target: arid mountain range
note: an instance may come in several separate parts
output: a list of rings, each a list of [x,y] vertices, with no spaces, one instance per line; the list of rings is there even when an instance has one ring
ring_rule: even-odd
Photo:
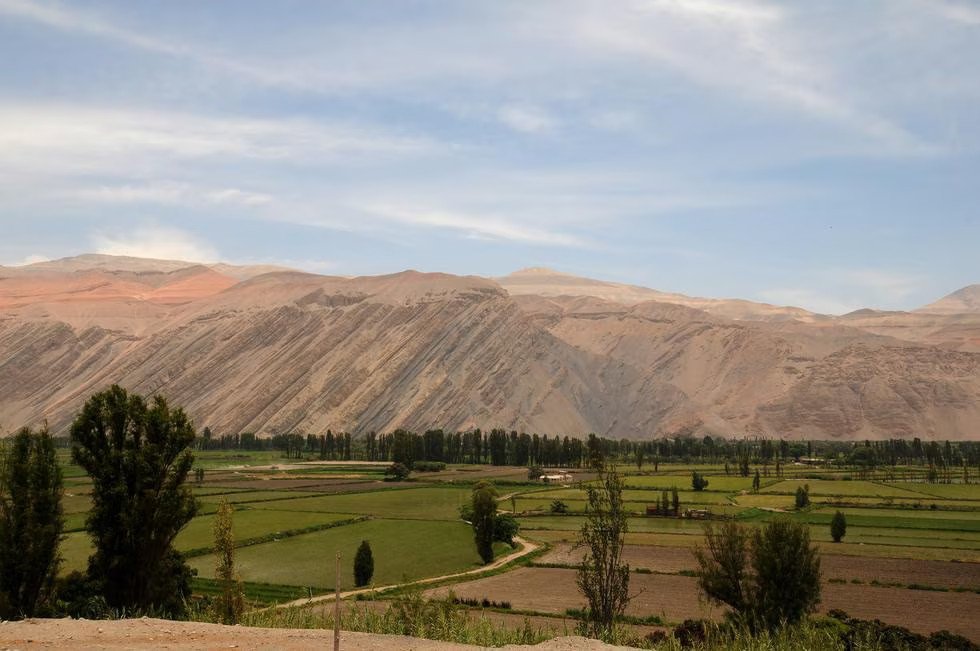
[[[538,433],[643,438],[683,433],[855,439],[901,437],[957,439],[980,437],[980,285],[969,286],[914,312],[861,311],[838,317],[741,300],[702,299],[531,268],[497,279],[414,272],[359,278],[328,277],[271,267],[241,267],[90,255],[19,267],[0,267],[0,427],[4,432],[46,420],[54,431],[63,432],[87,396],[115,382],[142,393],[160,393],[187,409],[199,427],[210,426],[216,433],[348,430],[503,427]]]

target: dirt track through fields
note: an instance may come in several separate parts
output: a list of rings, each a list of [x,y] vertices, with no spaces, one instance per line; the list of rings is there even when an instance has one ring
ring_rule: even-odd
[[[395,584],[341,592],[340,596],[341,600],[362,595],[376,594],[407,585],[422,585],[440,582],[444,580],[457,578],[462,579],[472,576],[478,576],[497,569],[511,562],[534,552],[539,548],[538,544],[527,541],[516,535],[513,540],[520,545],[519,549],[484,566],[476,569],[452,574],[427,578],[403,584]],[[272,608],[286,608],[303,606],[318,603],[334,601],[336,595],[332,593],[297,600],[276,605]]]

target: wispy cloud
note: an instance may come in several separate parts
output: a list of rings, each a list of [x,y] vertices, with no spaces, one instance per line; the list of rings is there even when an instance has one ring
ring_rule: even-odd
[[[588,243],[583,239],[570,233],[538,227],[530,223],[520,223],[500,216],[492,215],[455,212],[437,209],[415,208],[377,204],[363,206],[364,212],[390,221],[416,226],[447,229],[461,232],[471,237],[509,241],[527,244],[568,247],[585,247]]]
[[[946,0],[926,0],[921,4],[926,8],[935,12],[942,17],[955,22],[971,26],[980,26],[980,6],[959,3]]]
[[[220,205],[259,206],[271,203],[274,199],[270,194],[246,191],[236,188],[208,189],[181,182],[169,181],[159,181],[135,185],[130,184],[89,188],[78,191],[75,196],[84,200],[113,204],[144,203],[154,203],[174,205]]]
[[[105,170],[135,171],[163,161],[204,159],[247,160],[300,163],[327,162],[338,158],[415,156],[436,151],[440,146],[428,138],[408,137],[350,124],[314,122],[306,119],[255,119],[231,116],[215,117],[183,113],[129,109],[124,110],[41,104],[37,105],[9,105],[0,107],[0,169],[35,170],[43,173],[82,172]]]
[[[597,52],[597,56],[618,56],[673,70],[687,79],[710,89],[752,101],[773,103],[818,119],[841,124],[899,152],[910,154],[935,153],[935,147],[922,141],[902,126],[855,101],[839,83],[825,56],[815,58],[800,47],[801,35],[789,19],[787,6],[740,0],[674,0],[634,1],[611,7],[608,3],[586,0],[578,4],[578,11],[562,12],[568,28],[551,32]]]
[[[527,133],[538,133],[551,132],[559,125],[556,118],[539,107],[515,105],[509,105],[501,108],[498,113],[499,120],[508,127],[517,131]]]
[[[97,253],[111,255],[198,262],[215,262],[221,259],[217,250],[206,242],[185,231],[170,227],[155,225],[146,225],[137,227],[127,232],[119,233],[96,232],[91,235],[91,243]]]

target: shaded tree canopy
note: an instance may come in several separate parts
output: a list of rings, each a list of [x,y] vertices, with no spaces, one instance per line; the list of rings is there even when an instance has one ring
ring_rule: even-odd
[[[101,592],[110,606],[174,614],[182,613],[185,599],[189,596],[191,571],[172,544],[176,536],[198,511],[196,501],[185,483],[193,462],[190,447],[195,437],[194,428],[182,409],[171,409],[164,398],[156,396],[149,403],[141,396],[115,386],[89,399],[71,426],[72,458],[92,477],[92,508],[85,524],[95,543],[95,553],[89,558],[88,576]]]
[[[708,526],[705,530],[705,547],[696,549],[695,555],[699,565],[698,577],[701,590],[714,602],[727,605],[731,608],[730,617],[740,624],[755,630],[774,630],[786,624],[794,624],[815,609],[820,600],[820,560],[816,548],[810,543],[809,528],[787,518],[780,518],[755,531],[731,522],[718,527]]]
[[[60,560],[58,549],[64,524],[62,501],[63,487],[62,472],[58,464],[53,441],[46,429],[36,433],[25,427],[0,449],[0,618],[31,617],[50,601]]]

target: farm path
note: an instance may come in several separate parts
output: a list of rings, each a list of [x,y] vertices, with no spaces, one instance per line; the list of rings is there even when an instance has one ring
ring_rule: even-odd
[[[366,588],[341,592],[339,596],[341,600],[363,594],[375,594],[410,585],[422,585],[439,582],[445,580],[478,575],[491,572],[513,561],[528,555],[540,548],[539,544],[531,542],[519,536],[515,536],[514,541],[521,545],[520,549],[496,560],[492,563],[472,570],[422,579],[405,583],[393,584],[385,586]],[[289,608],[324,602],[331,602],[335,599],[335,595],[331,593],[308,598],[303,598],[276,605],[272,608]]]

